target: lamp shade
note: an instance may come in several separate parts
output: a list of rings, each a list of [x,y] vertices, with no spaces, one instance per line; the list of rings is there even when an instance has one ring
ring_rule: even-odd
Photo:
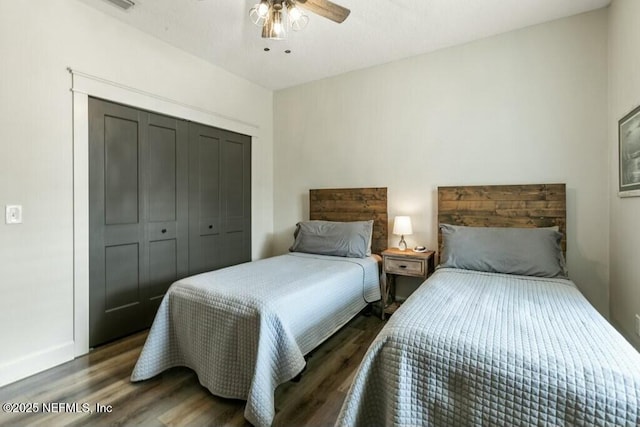
[[[411,220],[409,216],[396,216],[394,219],[393,234],[398,235],[412,235],[412,227]]]

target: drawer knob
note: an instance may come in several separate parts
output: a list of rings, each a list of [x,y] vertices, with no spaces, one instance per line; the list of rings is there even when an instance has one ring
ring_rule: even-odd
[[[400,268],[405,269],[408,267],[405,265],[399,265]]]
[[[213,228],[213,225],[209,225],[208,228],[211,229]]]
[[[167,232],[167,229],[162,229],[161,231],[163,234]]]

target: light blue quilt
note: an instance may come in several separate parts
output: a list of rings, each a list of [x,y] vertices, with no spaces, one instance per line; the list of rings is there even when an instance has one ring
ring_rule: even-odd
[[[304,356],[350,320],[369,303],[380,299],[378,265],[376,258],[358,259],[294,253],[247,263],[182,279],[172,285],[162,302],[131,377],[132,382],[148,379],[171,367],[186,366],[195,371],[201,384],[217,396],[247,400],[244,417],[256,426],[270,426],[275,415],[274,392],[278,385],[295,377],[305,366]]]
[[[337,422],[337,426],[468,426],[472,425],[523,426],[636,426],[640,425],[640,354],[595,310],[571,281],[441,268],[413,294],[392,317],[369,348],[356,375]]]

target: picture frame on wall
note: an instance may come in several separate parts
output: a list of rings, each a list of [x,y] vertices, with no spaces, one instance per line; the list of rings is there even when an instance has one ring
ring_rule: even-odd
[[[640,105],[619,120],[618,124],[619,144],[619,196],[623,197],[640,196]]]

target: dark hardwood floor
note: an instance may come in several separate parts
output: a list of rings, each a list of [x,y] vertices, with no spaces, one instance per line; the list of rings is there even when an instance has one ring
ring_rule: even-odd
[[[78,359],[4,387],[0,389],[0,403],[27,404],[37,402],[40,412],[35,414],[0,412],[0,426],[37,425],[47,426],[114,425],[175,426],[181,425],[214,426],[249,426],[243,416],[244,402],[216,397],[200,385],[194,372],[186,368],[173,368],[147,381],[131,383],[129,378],[148,333],[142,332],[101,347]],[[276,391],[276,426],[333,426],[355,372],[366,350],[384,324],[378,317],[359,315],[313,352],[300,381],[282,384]],[[57,413],[42,413],[42,403],[50,404],[49,411],[57,409]],[[95,407],[102,404],[106,412],[98,413]],[[77,408],[62,403],[78,404]]]

